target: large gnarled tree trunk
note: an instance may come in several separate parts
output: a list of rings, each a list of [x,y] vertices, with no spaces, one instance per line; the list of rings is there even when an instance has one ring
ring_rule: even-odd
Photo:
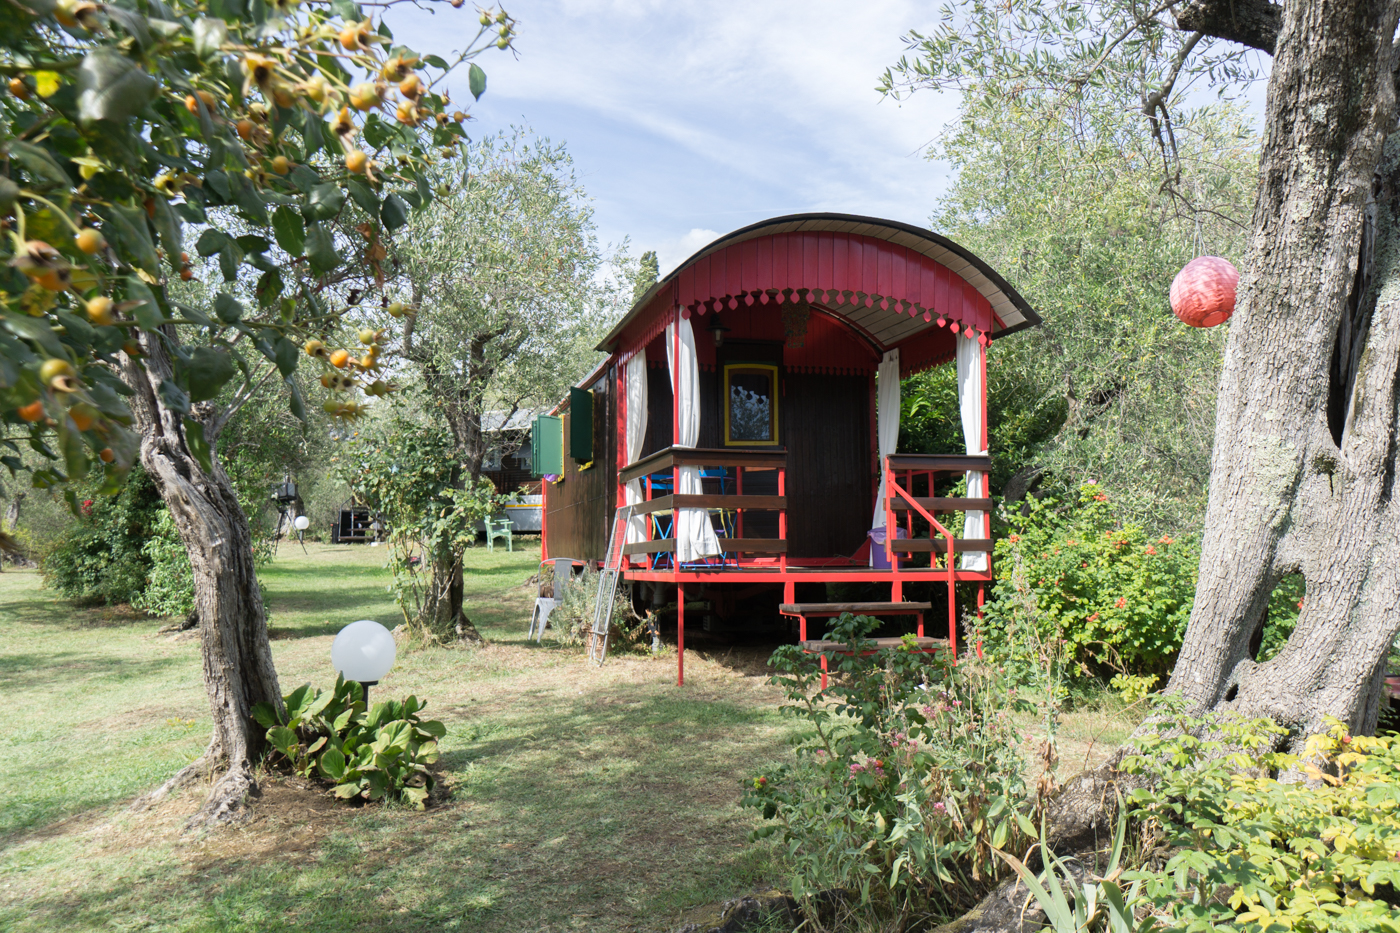
[[[281,694],[272,658],[261,593],[256,579],[250,530],[227,475],[211,454],[212,472],[204,470],[191,450],[183,417],[163,404],[159,390],[161,381],[171,377],[170,357],[158,340],[144,337],[145,366],[128,363],[124,376],[135,393],[131,407],[142,441],[141,460],[172,516],[190,560],[202,647],[203,675],[213,720],[213,733],[205,754],[140,802],[150,804],[172,790],[221,771],[205,804],[191,820],[190,826],[209,825],[234,819],[257,788],[254,771],[263,746],[263,731],[250,716],[253,705],[266,702],[282,710]],[[213,431],[211,419],[203,418],[206,431]]]
[[[1395,124],[1394,50],[1396,6],[1376,0],[1292,4],[1284,11],[1275,46],[1252,238],[1225,355],[1219,397],[1209,499],[1195,607],[1169,688],[1186,696],[1196,710],[1222,709],[1271,717],[1290,729],[1293,743],[1334,715],[1358,731],[1374,730],[1387,651],[1400,625],[1400,551],[1396,545],[1400,508],[1393,498],[1397,430],[1396,383],[1400,344],[1400,174],[1395,156],[1400,138],[1392,139],[1384,169],[1381,152]],[[1249,653],[1252,637],[1264,622],[1267,600],[1276,583],[1289,573],[1303,573],[1307,597],[1295,631],[1278,656],[1259,664]]]

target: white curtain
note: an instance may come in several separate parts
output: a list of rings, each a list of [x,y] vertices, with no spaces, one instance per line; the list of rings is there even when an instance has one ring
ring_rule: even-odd
[[[901,396],[899,349],[894,349],[885,353],[878,369],[877,380],[877,433],[878,467],[880,478],[871,528],[885,529],[886,515],[884,501],[886,497],[884,458],[895,452],[899,433]],[[872,566],[874,560],[872,544]]]
[[[700,412],[698,362],[692,325],[687,318],[668,324],[665,336],[669,369],[674,385],[678,385],[677,402],[679,447],[694,448],[699,439]],[[721,551],[707,509],[688,508],[675,510],[676,562],[683,563],[720,555]],[[683,466],[680,471],[677,495],[701,495],[703,490],[699,466]],[[676,330],[679,323],[679,361],[676,357]]]
[[[648,424],[646,355],[644,350],[635,354],[625,365],[626,426],[626,464],[635,463],[640,457]],[[626,538],[627,543],[641,542],[646,539],[646,516],[636,515],[629,520]],[[625,504],[632,505],[639,503],[643,500],[642,480],[638,477],[625,484]]]
[[[958,394],[966,454],[984,456],[989,452],[982,446],[982,421],[984,408],[983,389],[983,360],[980,343],[969,330],[956,338],[957,351],[956,356]],[[967,511],[962,535],[966,539],[985,539],[984,513],[980,511]],[[964,552],[959,563],[962,570],[985,571],[987,567],[987,554]],[[966,475],[967,498],[985,497],[981,471],[968,471]]]

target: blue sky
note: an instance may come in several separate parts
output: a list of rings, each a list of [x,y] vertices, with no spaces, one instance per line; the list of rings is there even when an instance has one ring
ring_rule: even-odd
[[[506,6],[519,23],[518,56],[491,51],[479,60],[489,75],[487,94],[472,107],[474,134],[526,123],[540,135],[566,142],[594,204],[601,239],[614,244],[630,236],[633,254],[655,248],[666,271],[717,235],[779,213],[826,210],[875,215],[924,225],[935,200],[949,182],[948,167],[925,158],[925,147],[957,112],[957,95],[921,92],[903,103],[884,99],[874,89],[884,68],[899,57],[907,28],[933,26],[938,7],[927,3],[750,0],[746,3],[686,2],[682,0],[525,0]],[[436,15],[400,5],[389,16],[396,38],[420,52],[446,55],[469,42],[478,25],[470,1],[460,11],[436,4]],[[465,70],[451,81],[454,100],[467,102]]]

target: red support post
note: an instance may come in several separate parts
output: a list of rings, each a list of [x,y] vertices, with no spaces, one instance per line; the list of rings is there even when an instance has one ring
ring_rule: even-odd
[[[743,496],[743,467],[739,465],[736,469],[736,495]],[[735,511],[737,516],[736,529],[737,537],[743,538],[743,527],[744,509],[740,508]]]
[[[779,513],[779,539],[787,541],[787,511],[784,507]],[[785,468],[778,467],[778,497],[785,497]],[[785,549],[779,556],[779,565],[782,572],[787,573],[787,553]]]
[[[678,584],[677,597],[678,604],[677,609],[678,635],[677,641],[678,661],[677,686],[683,686],[684,680],[684,627],[685,597],[684,584]]]

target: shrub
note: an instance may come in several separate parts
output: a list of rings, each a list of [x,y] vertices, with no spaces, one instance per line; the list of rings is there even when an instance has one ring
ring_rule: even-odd
[[[423,809],[435,782],[428,766],[438,759],[437,741],[447,733],[442,722],[421,719],[419,714],[426,706],[413,695],[402,701],[386,701],[375,704],[366,714],[362,687],[339,676],[334,689],[328,693],[304,684],[285,697],[287,719],[279,719],[269,704],[258,704],[253,711],[254,718],[267,729],[267,742],[299,775],[327,780],[336,796],[345,799],[404,799]]]
[[[1217,715],[1202,721],[1168,710],[1157,733],[1138,740],[1141,755],[1125,761],[1125,767],[1154,774],[1156,787],[1133,794],[1140,817],[1163,832],[1175,852],[1161,871],[1124,875],[1144,882],[1143,890],[1172,929],[1188,931],[1250,931],[1287,930],[1308,933],[1400,929],[1400,738],[1351,737],[1343,724],[1331,719],[1328,732],[1308,737],[1301,756],[1269,752],[1284,731],[1268,719],[1246,719]]]
[[[572,578],[562,597],[549,615],[550,630],[561,645],[586,647],[590,644],[601,574],[587,564],[580,574]],[[615,594],[608,646],[609,654],[630,650],[642,644],[646,621],[635,617],[626,585],[619,585]]]
[[[1011,532],[996,542],[996,582],[980,635],[985,650],[1018,668],[1044,662],[1045,655],[1059,653],[1070,681],[1129,674],[1120,684],[1141,696],[1174,663],[1192,607],[1199,552],[1194,540],[1149,536],[1141,527],[1119,521],[1106,494],[1096,485],[1085,485],[1075,506],[1064,508],[1056,500],[1031,501],[1028,515],[1012,514]]]
[[[836,674],[826,692],[817,691],[819,660],[793,645],[780,647],[769,662],[779,671],[771,680],[784,688],[789,699],[782,712],[805,721],[812,729],[798,740],[796,765],[779,767],[748,782],[742,802],[774,822],[757,830],[755,836],[780,835],[791,858],[793,894],[809,906],[822,890],[841,889],[858,895],[863,908],[894,919],[898,929],[913,915],[968,905],[1005,870],[992,854],[993,847],[1022,849],[1033,833],[1018,732],[1009,716],[1016,692],[999,681],[992,668],[967,664],[956,668],[948,655],[919,653],[908,639],[900,648],[876,650],[868,636],[879,622],[847,613],[834,622],[827,637],[843,642],[850,653],[831,659]]]
[[[145,587],[151,561],[143,552],[143,546],[157,518],[163,511],[159,497],[149,476],[138,466],[132,470],[127,484],[114,496],[100,493],[101,472],[74,491],[78,506],[76,519],[48,552],[41,555],[41,569],[46,585],[83,604],[117,604],[134,602]]]
[[[194,594],[192,573],[187,554],[174,523],[168,512],[161,511],[150,536],[142,548],[142,553],[149,563],[149,571],[144,589],[132,602],[133,606],[155,616],[187,616],[194,610]]]

